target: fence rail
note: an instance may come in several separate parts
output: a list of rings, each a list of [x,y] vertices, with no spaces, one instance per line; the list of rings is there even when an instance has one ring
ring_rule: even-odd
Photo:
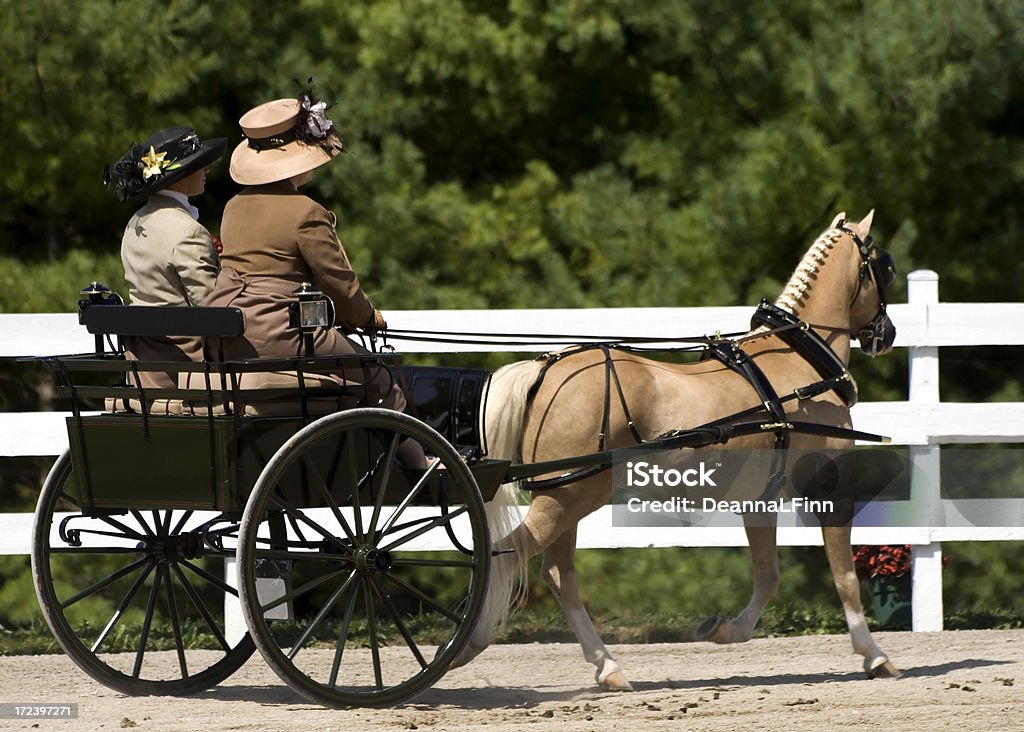
[[[898,330],[896,346],[909,350],[908,401],[860,403],[852,409],[856,428],[891,436],[894,444],[908,446],[913,467],[910,503],[934,516],[969,516],[986,513],[1003,517],[1002,526],[932,524],[926,521],[909,526],[854,526],[853,539],[856,544],[912,544],[913,630],[920,631],[942,630],[942,541],[1024,541],[1024,499],[941,499],[938,468],[942,444],[1024,442],[1024,403],[942,403],[939,394],[939,347],[1024,346],[1024,303],[940,303],[938,297],[938,274],[924,269],[908,275],[908,303],[890,305],[890,314]],[[595,335],[661,338],[746,331],[752,310],[749,306],[710,308],[653,308],[429,311],[388,311],[389,322],[406,330]],[[578,543],[582,548],[746,546],[746,539],[738,518],[735,526],[724,529],[613,526],[609,506],[584,519],[579,528]],[[0,315],[0,358],[91,351],[95,342],[78,323],[75,314]],[[66,413],[0,413],[0,456],[53,456],[67,448]],[[31,513],[0,513],[0,554],[24,554],[30,551]],[[493,346],[396,340],[397,349],[406,353],[449,353],[496,350]],[[780,525],[780,545],[821,545],[821,532],[814,528]],[[537,352],[536,345],[503,346],[502,351]]]

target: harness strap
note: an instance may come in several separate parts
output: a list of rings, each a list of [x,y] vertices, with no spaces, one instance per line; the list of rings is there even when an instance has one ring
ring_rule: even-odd
[[[527,393],[527,404],[534,399],[549,369],[554,365],[566,357],[590,350],[600,349],[604,355],[605,371],[605,384],[601,427],[598,439],[598,451],[604,451],[608,432],[610,431],[611,387],[613,382],[629,431],[638,444],[644,441],[633,421],[624,392],[612,355],[612,349],[618,349],[617,345],[604,343],[580,344],[555,353],[544,354],[536,360],[544,360],[544,364],[539,374]]]
[[[615,457],[635,450],[697,448],[726,443],[733,438],[761,434],[776,427],[775,423],[756,421],[718,425],[710,424],[691,429],[670,431],[654,440],[639,445],[538,463],[528,463],[510,466],[505,477],[505,481],[522,481],[524,490],[535,491],[549,490],[567,485],[611,469]],[[842,427],[798,421],[788,423],[788,431],[872,442],[887,443],[889,439],[879,435]],[[784,461],[773,461],[773,474],[764,490],[781,490],[785,483]],[[535,480],[531,477],[562,470],[570,471],[547,479]],[[778,458],[786,457],[787,451],[778,449]]]
[[[528,390],[526,400],[528,405],[532,402],[540,388],[549,369],[554,365],[567,356],[572,355],[594,348],[598,347],[602,344],[590,344],[586,345],[577,346],[557,352],[543,354],[535,359],[536,361],[544,360],[545,362],[535,381]]]
[[[857,387],[846,366],[821,335],[793,314],[763,299],[751,319],[751,327],[764,326],[768,328],[812,366],[824,380],[834,380],[833,387],[848,408],[857,403]]]
[[[603,402],[603,411],[598,441],[598,451],[600,452],[605,450],[607,434],[610,429],[610,388],[611,374],[613,370],[612,358],[608,346],[602,345],[600,348],[604,355],[605,361],[605,384]]]
[[[599,440],[599,451],[603,451],[605,447],[606,436],[610,429],[610,406],[611,384],[614,383],[621,408],[628,428],[632,436],[637,443],[644,443],[644,439],[640,435],[631,416],[620,379],[611,354],[611,347],[606,345],[601,347],[605,357],[605,385],[604,412],[602,420],[602,428]]]
[[[710,353],[726,366],[742,376],[752,386],[761,402],[762,406],[776,422],[770,423],[776,434],[776,447],[783,448],[788,447],[790,427],[782,402],[771,383],[757,364],[734,340],[717,340],[708,345]]]

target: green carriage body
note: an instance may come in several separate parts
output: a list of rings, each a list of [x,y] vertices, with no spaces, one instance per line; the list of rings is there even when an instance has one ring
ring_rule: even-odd
[[[219,511],[229,515],[240,515],[251,489],[271,457],[300,429],[319,417],[312,402],[323,403],[327,391],[332,399],[365,406],[365,399],[355,397],[352,387],[303,389],[296,378],[295,389],[255,390],[163,390],[146,396],[161,398],[165,413],[167,402],[198,403],[206,414],[158,414],[151,408],[143,414],[138,391],[123,383],[108,387],[75,387],[74,391],[120,403],[131,401],[141,406],[137,411],[72,415],[67,418],[70,454],[80,485],[80,499],[85,510],[144,509],[170,508]],[[402,367],[402,378],[408,388],[417,417],[438,431],[469,458],[470,468],[486,501],[493,497],[510,463],[480,458],[477,406],[488,374],[483,370],[434,367]],[[213,365],[225,385],[237,382],[244,374],[290,366],[316,367],[316,360],[220,363]],[[125,366],[112,359],[74,357],[60,360],[62,373],[84,367],[89,370],[121,372]],[[235,403],[272,404],[271,415],[218,413],[215,406]],[[140,370],[168,368],[168,363],[138,363]],[[210,369],[211,364],[176,365],[187,370]],[[344,359],[330,358],[318,366],[336,366]],[[280,414],[282,407],[290,398],[293,414]],[[64,386],[61,390],[71,396],[72,387]],[[296,485],[295,490],[310,490],[309,486]],[[312,403],[303,410],[303,399]]]

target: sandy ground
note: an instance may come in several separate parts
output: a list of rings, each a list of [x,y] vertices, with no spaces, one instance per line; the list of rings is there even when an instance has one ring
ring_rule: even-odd
[[[388,709],[329,710],[302,701],[270,671],[258,655],[220,687],[189,698],[127,697],[98,685],[62,656],[0,658],[0,703],[79,703],[78,720],[1,719],[0,729],[84,730],[149,729],[163,732],[207,730],[301,730],[305,732],[385,730],[555,730],[563,732],[590,730],[784,730],[788,732],[837,730],[847,726],[890,731],[1024,730],[1024,630],[877,634],[878,642],[905,674],[900,680],[867,680],[860,670],[860,659],[851,654],[847,636],[758,639],[742,645],[680,644],[622,645],[611,649],[636,687],[632,693],[602,693],[593,683],[591,670],[574,644],[495,645],[466,668],[451,671],[434,687],[406,705]]]

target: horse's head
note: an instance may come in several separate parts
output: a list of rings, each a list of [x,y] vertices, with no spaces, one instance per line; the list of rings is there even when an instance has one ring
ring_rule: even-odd
[[[874,245],[870,232],[874,209],[859,222],[847,222],[844,213],[840,213],[833,222],[832,227],[849,235],[857,249],[860,260],[856,286],[850,304],[850,317],[851,329],[859,340],[862,352],[871,357],[883,355],[892,350],[896,330],[886,311],[888,290],[895,284],[896,274],[894,264],[890,254]]]

